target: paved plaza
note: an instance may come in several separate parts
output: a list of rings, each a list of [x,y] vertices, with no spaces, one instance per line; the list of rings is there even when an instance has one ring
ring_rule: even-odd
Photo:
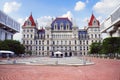
[[[8,60],[8,59],[1,60],[0,63],[1,64],[18,64],[33,65],[78,65],[76,66],[83,65],[91,65],[95,63],[91,61],[91,60],[84,57],[68,57],[58,58],[44,57],[31,57],[29,58],[25,58],[11,59]]]
[[[40,65],[27,65],[21,64],[23,65],[17,64],[13,65],[12,63],[12,65],[8,64],[0,65],[0,80],[120,80],[120,61],[118,60],[109,59],[105,59],[95,58],[87,57],[87,59],[89,59],[94,62],[96,63],[94,65],[82,66],[52,66],[48,65],[50,66]]]

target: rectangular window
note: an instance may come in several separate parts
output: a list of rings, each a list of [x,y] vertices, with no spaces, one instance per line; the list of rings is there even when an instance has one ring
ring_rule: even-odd
[[[39,45],[39,50],[41,50],[41,47]]]
[[[32,45],[32,41],[31,39],[31,43]]]
[[[39,41],[39,44],[41,44],[41,41]]]
[[[47,50],[49,50],[49,47],[47,47]]]
[[[47,40],[47,45],[49,45],[49,40]]]
[[[36,40],[36,44],[37,46],[37,42]]]

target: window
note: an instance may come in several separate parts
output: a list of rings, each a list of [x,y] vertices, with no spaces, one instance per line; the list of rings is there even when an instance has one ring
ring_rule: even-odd
[[[88,44],[88,41],[85,42]]]
[[[69,41],[70,46],[71,45],[71,41]]]
[[[63,41],[61,41],[61,46],[63,43]]]
[[[57,23],[54,24],[54,29],[57,29]]]
[[[28,28],[27,31],[28,32],[29,32]]]
[[[47,47],[47,50],[49,50],[49,47]]]
[[[32,39],[32,35],[31,33],[31,37]]]
[[[71,47],[69,47],[69,50],[71,50]]]
[[[91,34],[91,38],[93,38],[93,34]]]
[[[47,35],[47,38],[49,38],[49,35]]]
[[[44,39],[42,42],[43,46],[44,44]]]
[[[31,25],[31,22],[29,21],[27,21],[27,25]]]
[[[39,46],[39,50],[41,50],[41,46]]]
[[[69,29],[69,24],[68,25],[67,23],[66,28]]]
[[[59,44],[59,41],[57,41],[57,44]]]
[[[25,34],[24,37],[25,39]]]
[[[76,41],[75,39],[75,43],[76,45]]]
[[[49,45],[49,40],[47,40],[47,45]]]
[[[99,33],[99,37],[100,39],[100,35]]]
[[[27,43],[28,45],[28,40]]]
[[[33,30],[30,31],[33,32]]]
[[[84,45],[84,49],[85,51],[85,47]]]
[[[61,29],[63,29],[63,23],[61,23],[60,26]]]
[[[27,38],[29,38],[29,35],[27,33]]]
[[[36,45],[36,49],[37,51],[37,47]]]
[[[80,45],[80,50],[82,50],[82,47]]]
[[[36,40],[36,44],[37,46],[37,42]]]
[[[53,50],[55,50],[55,47],[53,47]]]
[[[87,45],[87,49],[88,51],[88,47]]]
[[[41,44],[41,41],[39,41],[39,44]]]
[[[97,38],[97,34],[95,34],[95,38]]]
[[[77,50],[77,47],[75,45],[75,50]]]
[[[54,44],[55,44],[54,40],[53,43]]]
[[[81,40],[80,43],[81,45]]]
[[[25,30],[22,31],[25,32]]]
[[[93,44],[93,39],[92,42]]]
[[[42,50],[44,50],[44,46],[42,46]]]
[[[31,39],[31,43],[32,45],[32,41]]]

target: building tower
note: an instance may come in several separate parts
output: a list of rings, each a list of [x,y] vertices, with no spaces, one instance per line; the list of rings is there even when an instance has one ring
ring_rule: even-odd
[[[32,13],[26,21],[25,21],[23,26],[22,27],[23,30],[22,34],[23,36],[22,37],[23,45],[25,46],[26,52],[31,51],[32,53],[36,51],[34,51],[35,49],[35,43],[34,39],[37,37],[35,36],[37,31],[37,26],[33,18]]]
[[[99,21],[95,18],[94,14],[92,14],[89,22],[88,21],[88,26],[87,30],[89,37],[89,45],[90,45],[94,42],[101,42],[102,38],[101,39],[100,26],[99,28],[100,24]]]

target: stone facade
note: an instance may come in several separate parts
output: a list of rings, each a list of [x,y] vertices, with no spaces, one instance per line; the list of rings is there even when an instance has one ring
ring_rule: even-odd
[[[54,19],[50,25],[44,28],[38,29],[37,23],[35,23],[33,18],[31,14],[30,17],[27,19],[22,27],[23,31],[23,36],[22,41],[23,39],[23,44],[25,45],[26,49],[26,51],[32,51],[33,54],[41,56],[59,57],[79,56],[83,55],[87,55],[89,50],[89,45],[91,44],[91,40],[92,42],[98,41],[97,42],[101,41],[101,38],[99,28],[99,22],[95,19],[94,18],[94,22],[97,21],[96,23],[97,24],[93,26],[93,24],[90,26],[89,24],[87,29],[80,29],[76,26],[73,25],[72,21],[67,18],[58,18]],[[91,34],[95,35],[95,37],[91,37]],[[91,32],[91,30],[92,29],[95,31]],[[58,54],[56,53],[59,52]],[[92,41],[93,39],[94,41]]]

